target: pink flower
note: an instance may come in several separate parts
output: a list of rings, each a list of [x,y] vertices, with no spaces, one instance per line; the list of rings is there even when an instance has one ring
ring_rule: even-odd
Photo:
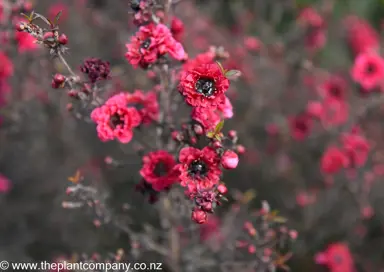
[[[5,53],[4,53],[0,51],[0,80],[6,79],[7,78],[13,75],[14,67],[12,62]]]
[[[159,57],[169,54],[172,57],[177,60],[183,60],[185,56],[185,52],[183,46],[173,38],[171,31],[163,24],[150,24],[145,26],[141,26],[135,36],[132,37],[130,43],[126,44],[127,52],[125,55],[126,59],[136,68],[139,66],[146,68],[155,63]]]
[[[368,155],[370,150],[370,146],[367,140],[363,137],[355,133],[351,133],[347,134],[343,134],[341,139],[342,141],[343,147],[350,161],[351,166],[354,167],[359,167],[363,166],[366,162],[368,158]]]
[[[0,193],[5,193],[9,192],[9,191],[11,188],[11,183],[9,179],[4,176],[5,175],[0,174]]]
[[[222,114],[225,119],[229,119],[233,117],[234,113],[233,112],[233,107],[231,103],[231,102],[228,97],[225,97],[225,101],[224,104],[222,104],[218,105],[218,111],[222,113]]]
[[[347,155],[342,151],[344,150],[332,146],[327,148],[321,159],[321,169],[323,173],[330,174],[334,174],[341,170],[342,168],[346,168],[349,164],[349,161]]]
[[[373,89],[373,88],[377,87],[382,80],[384,75],[384,61],[381,56],[375,53],[370,52],[366,52],[360,54],[356,57],[354,65],[351,71],[351,75],[354,81],[360,84],[364,89],[369,90]]]
[[[363,19],[359,18],[355,16],[350,16],[345,19],[345,25],[347,29],[347,40],[352,50],[355,55],[369,51],[375,51],[380,47],[379,35],[375,30],[368,22]]]
[[[205,147],[201,150],[196,148],[190,147],[185,147],[180,151],[179,156],[179,160],[180,162],[177,166],[177,168],[180,172],[180,176],[181,184],[183,187],[188,187],[189,191],[193,192],[199,189],[210,188],[219,183],[220,179],[221,171],[219,167],[219,158],[215,150],[209,147]]]
[[[324,100],[322,104],[323,106],[323,113],[321,117],[321,122],[322,122],[324,126],[331,126],[340,125],[346,122],[348,118],[349,112],[349,105],[345,102],[342,100],[338,100],[333,98],[329,98],[325,100]]]
[[[312,127],[313,122],[311,118],[308,114],[304,113],[306,114],[300,114],[296,116],[292,117],[289,118],[289,123],[291,131],[291,134],[294,139],[300,141],[304,140],[310,134]]]
[[[352,256],[347,245],[343,243],[334,243],[329,245],[325,251],[320,253],[316,254],[315,259],[316,263],[320,264],[325,265],[329,268],[330,272],[354,272],[355,270]]]
[[[176,161],[172,155],[167,152],[163,150],[157,150],[159,151],[151,152],[143,157],[143,165],[140,171],[141,176],[145,179],[145,181],[152,185],[152,188],[156,191],[161,191],[169,187],[178,180],[178,172],[174,168]]]
[[[127,97],[125,93],[121,93],[112,97],[105,102],[105,104],[100,107],[93,110],[91,114],[91,118],[97,125],[97,130],[99,138],[103,141],[108,141],[112,140],[116,138],[122,143],[126,143],[130,142],[133,136],[133,129],[139,126],[142,120],[140,115],[136,108],[127,106]]]
[[[17,42],[18,48],[19,53],[34,51],[38,48],[38,46],[35,42],[36,40],[33,36],[26,32],[16,32],[15,34],[15,38]]]

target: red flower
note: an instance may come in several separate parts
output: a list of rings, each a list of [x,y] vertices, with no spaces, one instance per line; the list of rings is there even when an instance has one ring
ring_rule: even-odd
[[[321,159],[321,171],[327,174],[334,174],[341,170],[343,168],[348,166],[349,162],[347,155],[341,150],[339,148],[335,147],[328,147],[328,148],[323,155]]]
[[[157,97],[155,92],[150,92],[144,93],[139,90],[137,90],[133,93],[127,93],[126,96],[127,104],[130,108],[131,106],[136,108],[140,114],[142,119],[142,123],[147,124],[151,123],[154,120],[158,120],[159,114],[159,106],[157,101]]]
[[[126,97],[127,99],[126,93],[121,93],[114,96],[107,100],[105,104],[102,106],[93,110],[91,114],[92,120],[97,123],[97,130],[99,138],[103,141],[108,141],[112,140],[116,138],[122,143],[126,143],[130,142],[133,136],[132,129],[140,125],[141,121],[141,117],[138,111],[133,107],[128,107]]]
[[[163,150],[152,152],[143,157],[143,165],[140,173],[147,183],[151,184],[153,189],[156,191],[161,191],[169,187],[178,180],[178,172],[174,170],[174,166],[177,164],[173,156],[167,152]]]
[[[11,183],[9,179],[1,174],[0,175],[0,193],[5,193],[9,192],[9,191],[11,188]]]
[[[315,258],[316,263],[326,265],[331,272],[355,272],[352,256],[348,247],[348,246],[342,243],[335,243],[329,245],[325,251],[317,254]]]
[[[188,188],[190,192],[194,192],[200,189],[208,189],[219,183],[220,179],[221,171],[219,167],[219,158],[215,151],[209,147],[205,147],[201,150],[191,147],[185,147],[180,151],[179,158],[180,163],[176,167],[180,172],[181,185]]]
[[[365,52],[370,51],[374,51],[378,49],[380,45],[379,38],[378,34],[368,22],[363,19],[354,16],[350,16],[345,20],[345,24],[347,28],[347,39],[350,47],[355,55]]]
[[[363,137],[357,134],[351,133],[349,134],[344,134],[342,137],[343,148],[345,149],[345,153],[348,155],[350,162],[351,166],[355,167],[359,167],[364,165],[368,157],[369,152],[370,150],[370,146],[367,140]]]
[[[0,51],[0,80],[7,78],[13,75],[14,68],[13,65],[12,61],[9,59],[7,55]]]
[[[18,30],[15,34],[15,38],[17,42],[18,48],[19,53],[34,51],[38,48],[38,44],[35,43],[36,39],[33,36],[26,32],[18,32]]]
[[[184,33],[184,25],[182,21],[178,18],[177,17],[173,17],[171,23],[171,31],[173,35],[174,38],[178,41],[180,41],[181,40]]]
[[[378,55],[374,53],[370,52],[362,53],[356,57],[354,65],[352,69],[351,73],[353,80],[360,84],[365,90],[370,90],[378,86],[379,83],[381,82],[384,75],[384,60]]]
[[[177,60],[183,60],[185,56],[184,50],[181,44],[174,39],[170,30],[164,24],[149,24],[140,28],[136,35],[131,38],[131,42],[126,45],[128,52],[124,55],[130,63],[136,68],[139,66],[146,68],[157,61],[159,57],[163,56],[167,53]]]
[[[329,99],[324,100],[322,104],[323,105],[322,109],[323,113],[320,119],[324,126],[329,126],[340,125],[346,122],[348,118],[349,110],[349,105],[345,102],[343,100],[339,100],[331,98],[327,98]]]
[[[312,124],[313,123],[311,117],[307,114],[301,114],[294,117],[289,118],[289,122],[292,136],[295,140],[299,140],[300,141],[305,139],[309,134],[311,132]]]
[[[325,98],[332,98],[340,100],[344,100],[345,99],[347,83],[346,82],[343,78],[339,76],[333,75],[320,86],[319,91],[320,95],[324,97]]]
[[[217,111],[211,110],[208,108],[202,108],[198,107],[193,109],[191,114],[191,118],[201,124],[205,131],[209,131],[213,130],[220,121],[221,119],[219,114]]]
[[[195,107],[216,107],[225,103],[225,93],[229,87],[229,81],[223,74],[220,68],[217,64],[203,64],[185,72],[182,76],[179,87],[180,91],[185,98],[187,103]]]

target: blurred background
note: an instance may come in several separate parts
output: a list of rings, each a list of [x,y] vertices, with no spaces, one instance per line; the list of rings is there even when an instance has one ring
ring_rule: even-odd
[[[349,120],[355,124],[354,113],[382,96],[376,93],[362,96],[349,74],[354,58],[351,49],[348,18],[352,15],[362,18],[375,30],[379,44],[383,28],[384,2],[380,0],[251,0],[184,0],[175,8],[175,15],[184,22],[185,34],[181,40],[190,57],[207,51],[210,46],[222,46],[231,55],[224,63],[225,67],[240,70],[244,76],[232,84],[229,94],[234,107],[235,116],[225,124],[225,128],[238,130],[241,143],[247,148],[239,167],[224,177],[228,187],[242,190],[255,189],[258,200],[266,200],[289,220],[289,225],[300,233],[293,249],[294,256],[289,263],[292,271],[328,271],[315,263],[314,256],[332,242],[346,242],[351,250],[358,271],[384,271],[383,210],[384,190],[381,173],[372,171],[383,161],[383,110],[381,105],[371,108],[357,121],[372,147],[367,163],[353,177],[346,172],[328,178],[321,173],[320,161],[326,147],[338,141],[339,134],[350,129],[350,121],[331,129],[320,126],[306,139],[298,141],[292,137],[288,120],[306,109],[308,101],[318,99],[317,89],[328,75],[337,74],[347,81],[346,94],[349,107]],[[65,92],[50,87],[52,75],[57,71],[66,71],[59,63],[49,57],[46,50],[23,47],[19,38],[15,44],[1,48],[13,61],[14,71],[8,82],[10,90],[3,83],[0,93],[4,99],[0,111],[2,122],[0,128],[0,173],[3,177],[0,186],[0,255],[2,259],[17,261],[48,260],[76,252],[113,251],[120,247],[126,247],[127,238],[105,228],[97,228],[83,210],[62,209],[62,203],[68,183],[67,178],[81,168],[92,182],[106,191],[116,206],[127,201],[141,209],[131,216],[138,222],[153,214],[151,205],[132,188],[139,180],[140,158],[128,147],[122,147],[114,142],[102,143],[97,137],[94,124],[78,120],[65,110],[69,99]],[[34,1],[36,11],[51,17],[59,11],[64,10],[59,29],[69,37],[68,63],[77,70],[85,58],[98,57],[111,63],[112,78],[106,85],[107,95],[117,90],[152,89],[155,85],[148,79],[145,71],[134,70],[124,57],[125,45],[136,30],[128,1],[86,0]],[[309,5],[324,18],[320,36],[308,40],[309,31],[298,19],[301,11]],[[103,164],[106,156],[126,158],[132,163],[124,169],[111,170]],[[364,185],[370,173],[370,187],[368,191]]]

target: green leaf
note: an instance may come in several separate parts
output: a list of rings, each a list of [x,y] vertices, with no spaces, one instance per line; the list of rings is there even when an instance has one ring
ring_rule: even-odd
[[[224,76],[226,72],[226,71],[222,65],[219,61],[216,61],[216,62],[218,65],[220,69],[223,74]]]
[[[209,138],[214,138],[215,136],[214,132],[209,132],[205,135]]]
[[[215,135],[221,132],[222,129],[224,125],[224,120],[221,120],[216,126],[214,132]]]
[[[232,80],[236,79],[241,76],[241,72],[238,70],[230,70],[226,71],[224,75],[229,79],[233,79]]]
[[[61,9],[55,17],[55,25],[57,25],[59,21],[63,11]]]
[[[275,216],[274,218],[273,216],[273,221],[277,223],[286,223],[287,221],[287,219],[283,217],[279,216]]]

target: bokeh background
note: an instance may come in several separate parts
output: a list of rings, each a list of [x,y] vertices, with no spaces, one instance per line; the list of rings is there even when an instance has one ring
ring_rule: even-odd
[[[315,86],[306,84],[307,76],[325,72],[342,74],[349,82],[347,91],[351,114],[380,95],[361,97],[356,86],[349,80],[349,71],[353,62],[346,38],[346,26],[343,19],[350,15],[356,15],[367,20],[380,35],[383,28],[384,2],[380,0],[300,0],[213,0],[183,0],[174,12],[185,24],[183,43],[190,56],[207,51],[210,45],[222,46],[232,55],[225,65],[242,71],[243,77],[233,84],[230,93],[236,116],[225,124],[225,128],[238,130],[241,142],[247,149],[238,168],[225,176],[228,187],[242,190],[255,189],[259,200],[267,200],[289,220],[289,226],[298,230],[299,238],[293,249],[294,256],[289,264],[294,272],[326,271],[324,267],[315,264],[313,256],[331,242],[346,241],[354,255],[358,271],[379,271],[384,268],[383,213],[384,188],[380,177],[376,178],[374,185],[362,204],[358,192],[355,196],[345,189],[345,183],[363,184],[365,174],[378,162],[371,158],[380,157],[383,137],[382,109],[377,107],[369,111],[360,124],[374,147],[370,159],[356,178],[352,179],[345,174],[336,175],[333,186],[328,186],[320,170],[319,162],[326,146],[338,140],[338,132],[344,131],[342,126],[335,131],[320,130],[312,137],[300,142],[293,140],[285,124],[288,117],[304,111],[307,101],[316,97]],[[96,228],[84,210],[62,209],[62,202],[66,197],[67,177],[71,176],[80,168],[85,169],[91,180],[110,194],[114,203],[129,202],[140,209],[131,216],[139,223],[154,213],[150,204],[133,190],[134,183],[139,181],[140,158],[128,147],[122,147],[116,143],[101,143],[97,137],[94,125],[78,120],[66,111],[65,107],[69,100],[65,92],[50,88],[51,77],[57,71],[65,71],[61,65],[50,58],[44,49],[22,52],[15,46],[6,49],[14,64],[14,75],[10,79],[11,92],[6,94],[7,102],[1,109],[2,123],[0,129],[0,173],[9,179],[11,188],[0,195],[0,258],[14,261],[47,260],[75,252],[114,251],[117,247],[127,247],[127,237],[121,236],[107,228]],[[69,38],[70,51],[67,58],[71,66],[78,67],[86,57],[97,57],[111,62],[113,79],[105,86],[107,94],[116,90],[152,89],[153,85],[144,71],[134,70],[124,58],[125,44],[136,30],[133,24],[128,1],[118,0],[111,1],[103,0],[63,1],[35,1],[35,10],[42,14],[52,14],[56,10],[65,9],[60,28]],[[320,11],[330,7],[326,23],[326,45],[315,53],[307,52],[302,32],[296,19],[301,8],[309,4]],[[106,155],[129,159],[131,166],[116,170],[108,169],[103,162]],[[259,52],[250,51],[245,44],[246,37],[257,37],[264,49]],[[265,130],[271,123],[281,127],[281,134],[274,138]],[[368,218],[362,216],[363,207],[372,207],[374,214]],[[308,58],[313,62],[314,70],[300,67]]]

